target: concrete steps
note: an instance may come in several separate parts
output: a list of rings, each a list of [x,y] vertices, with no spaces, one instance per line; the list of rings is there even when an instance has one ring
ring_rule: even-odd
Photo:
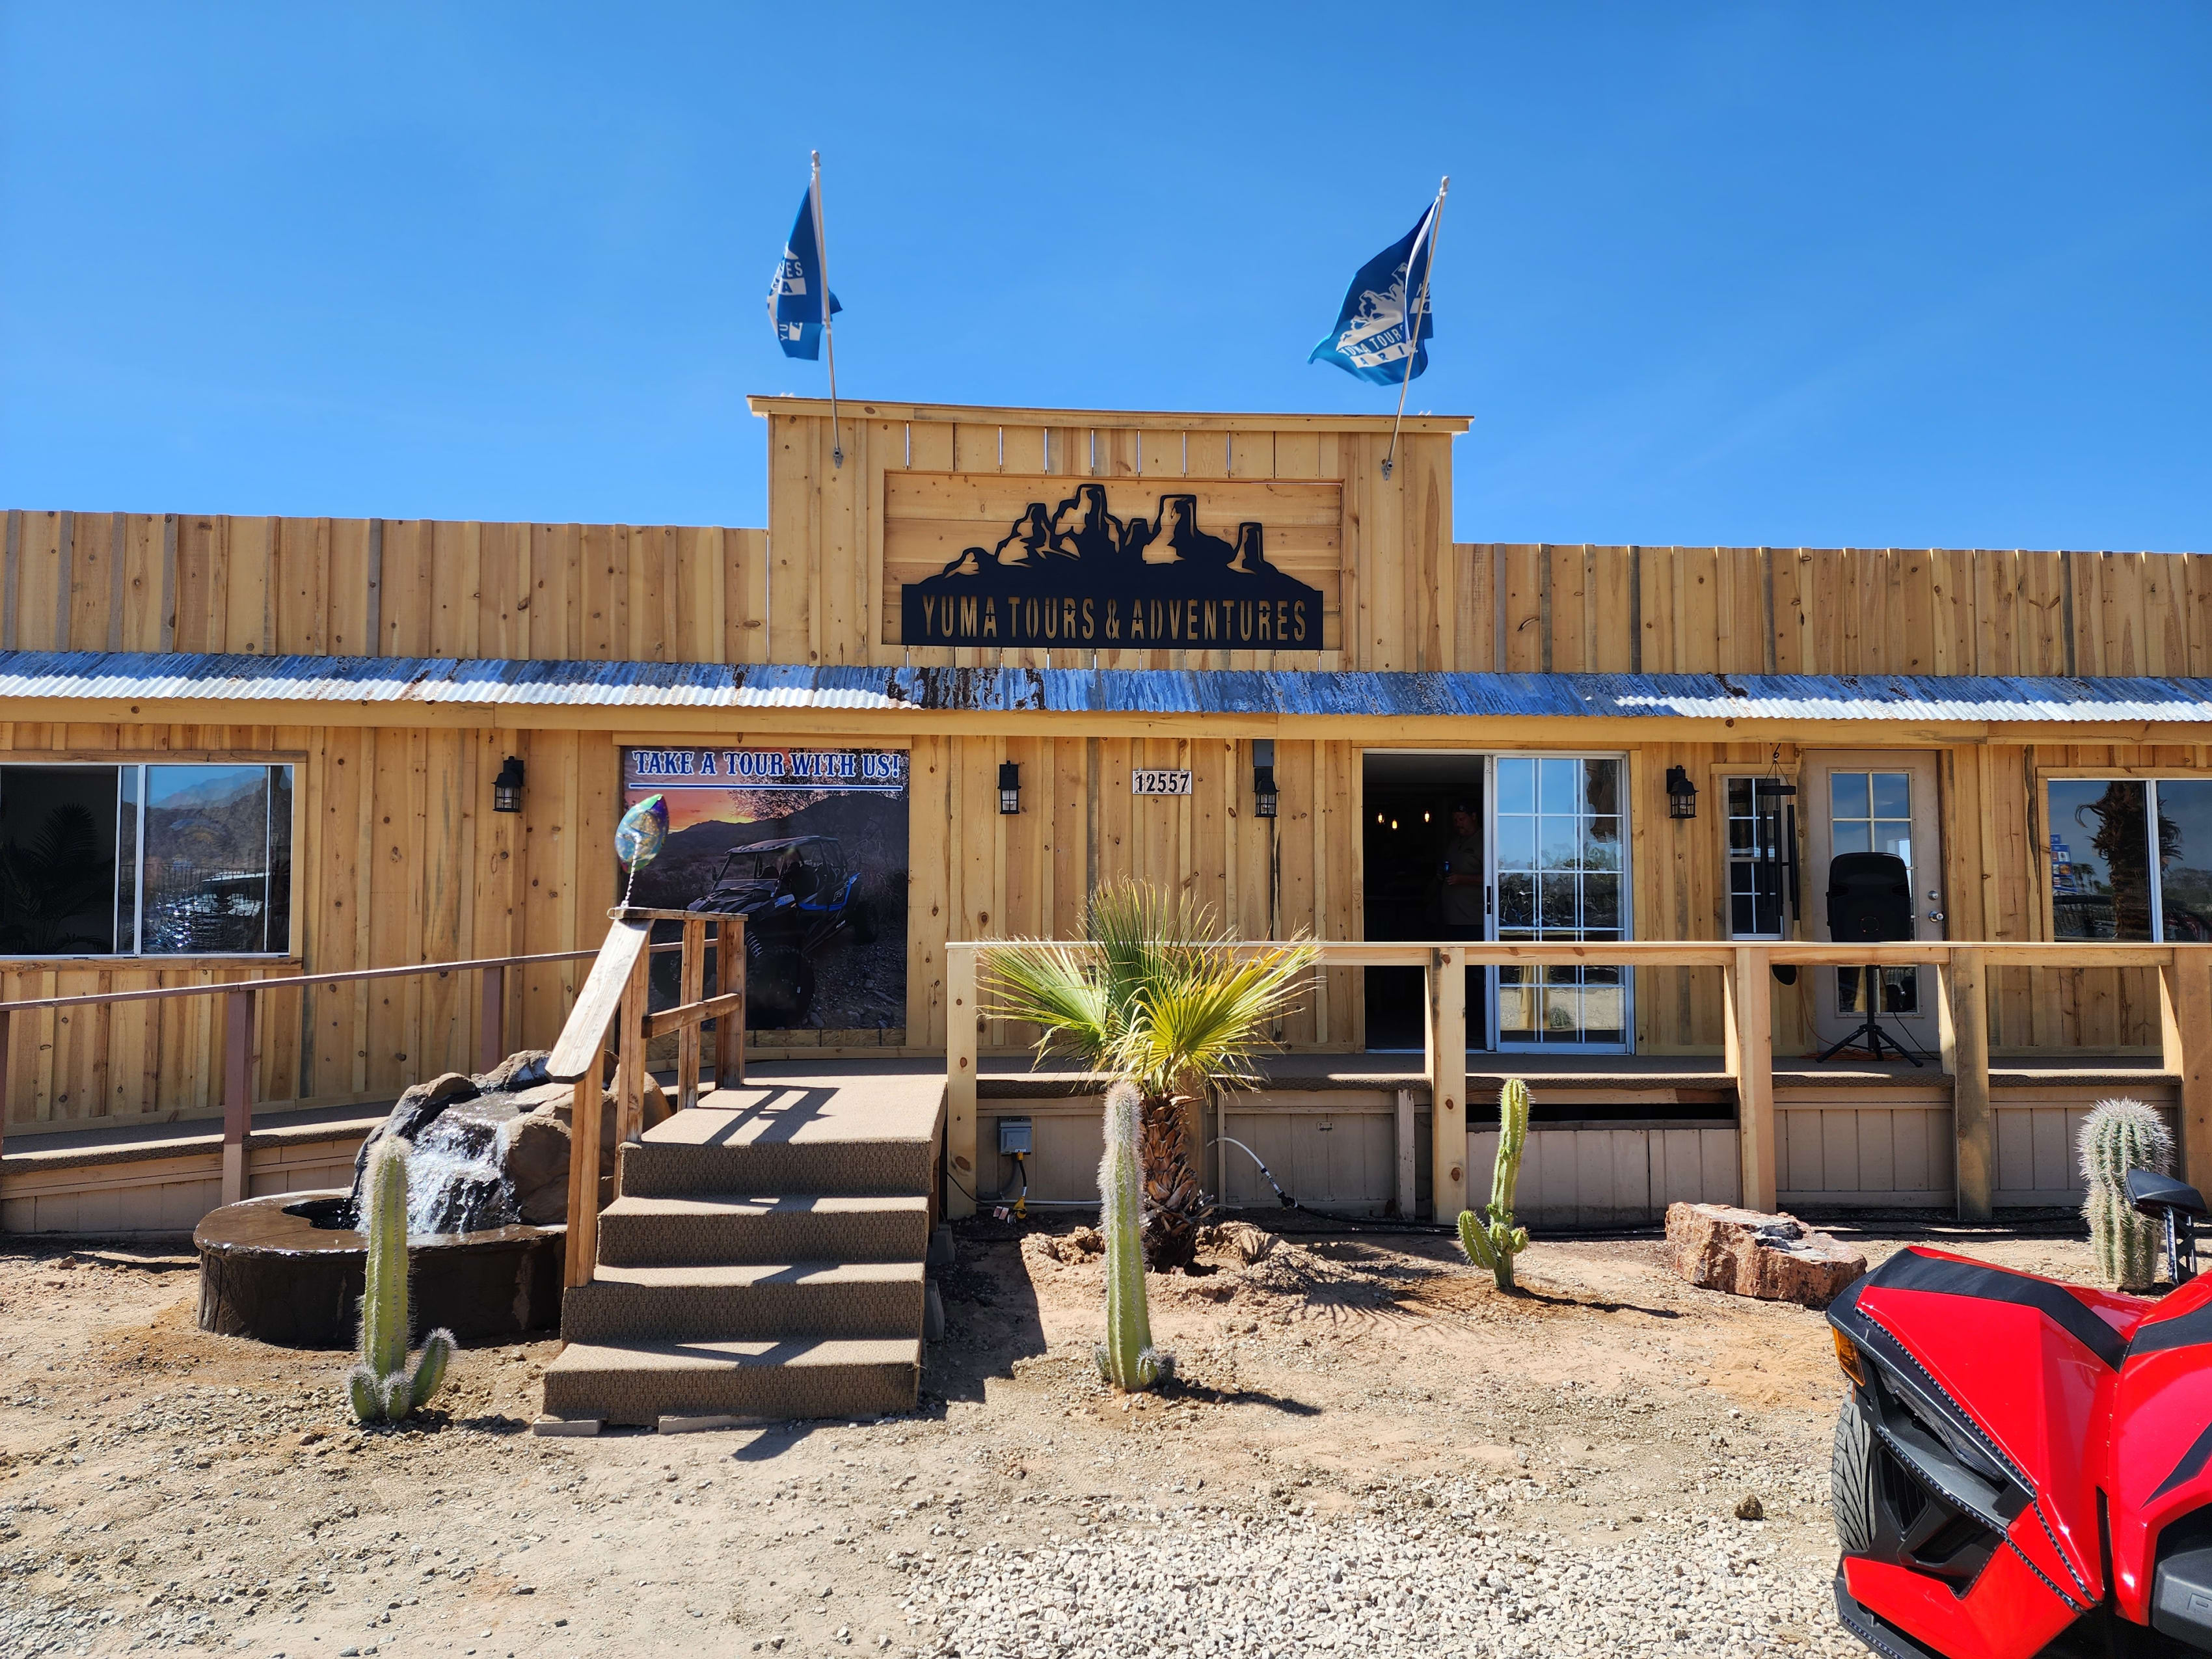
[[[656,1425],[663,1416],[728,1416],[788,1419],[885,1415],[913,1410],[918,1389],[922,1346],[918,1339],[811,1339],[781,1340],[570,1342],[544,1374],[547,1414],[562,1419],[595,1419],[607,1423]]]
[[[757,1264],[655,1267],[601,1267],[592,1284],[568,1291],[563,1307],[562,1335],[571,1342],[617,1342],[649,1334],[672,1342],[708,1340],[735,1333],[763,1340],[828,1338],[918,1340],[921,1336],[926,1279],[922,1263],[917,1262]]]
[[[767,1263],[805,1261],[921,1261],[926,1249],[929,1226],[928,1200],[920,1195],[892,1197],[805,1194],[780,1197],[750,1197],[730,1193],[679,1197],[633,1197],[625,1191],[600,1214],[599,1261],[604,1265],[634,1267],[690,1263]]]
[[[848,1075],[786,1080],[710,1094],[619,1150],[615,1198],[599,1214],[595,1277],[564,1296],[562,1333],[568,1346],[545,1374],[545,1432],[608,1424],[659,1425],[663,1419],[794,1418],[884,1414],[911,1410],[918,1395],[942,1084],[907,1075]]]

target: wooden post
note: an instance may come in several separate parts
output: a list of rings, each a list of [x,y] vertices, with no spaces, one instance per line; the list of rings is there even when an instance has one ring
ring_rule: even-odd
[[[247,1196],[247,1143],[252,1109],[252,1068],[253,1024],[253,995],[249,990],[237,989],[225,994],[226,1014],[222,1198],[225,1204],[239,1202]]]
[[[1425,972],[1427,982],[1426,1062],[1432,1109],[1432,1219],[1439,1223],[1452,1222],[1466,1206],[1467,1097],[1465,969],[1460,951],[1449,946],[1432,950]]]
[[[744,921],[741,916],[723,916],[717,922],[717,994],[737,994],[742,998],[745,987]],[[742,1001],[735,1016],[717,1018],[715,1082],[717,1089],[740,1086],[744,1084],[744,1064],[745,1016]]]
[[[977,951],[972,945],[953,944],[946,946],[947,1027],[946,1161],[949,1188],[945,1202],[948,1219],[963,1218],[975,1212],[977,1134]]]
[[[3,1007],[0,1007],[0,1151],[4,1151],[7,1122],[9,1108],[9,1069],[12,1013]]]
[[[592,1074],[580,1079],[573,1085],[570,1159],[563,1285],[571,1288],[591,1282],[595,1269],[602,1087],[595,1067]]]
[[[624,988],[617,1018],[617,1128],[618,1176],[621,1145],[641,1138],[642,1132],[642,1091],[647,1074],[645,1022],[647,1008],[651,955],[649,945],[638,951]]]
[[[1737,946],[1732,965],[1724,971],[1728,1065],[1736,1084],[1742,1206],[1756,1211],[1772,1211],[1778,1203],[1776,1128],[1774,1119],[1770,961],[1767,951],[1759,946]]]
[[[682,923],[679,1004],[690,1005],[703,1000],[704,986],[706,919],[702,916]],[[678,1109],[682,1109],[697,1106],[702,1043],[701,1026],[696,1021],[685,1024],[678,1031]]]
[[[1416,1188],[1417,1155],[1413,1092],[1407,1088],[1395,1091],[1395,1144],[1396,1163],[1395,1194],[1398,1213],[1401,1218],[1411,1218],[1415,1215],[1418,1205]]]
[[[495,965],[483,971],[479,1051],[480,1072],[490,1072],[505,1056],[504,1030],[505,967]]]
[[[1984,1223],[1991,1219],[1994,1169],[1994,1139],[1989,1073],[1988,1024],[1982,957],[1978,950],[1955,948],[1946,964],[1939,966],[1939,1023],[1943,1064],[1953,1079],[1957,1214],[1961,1222]]]
[[[2162,1024],[2165,1029],[2165,1069],[2178,1075],[2179,1139],[2181,1146],[2183,1177],[2201,1190],[2212,1184],[2212,945],[2177,945],[2160,970]]]

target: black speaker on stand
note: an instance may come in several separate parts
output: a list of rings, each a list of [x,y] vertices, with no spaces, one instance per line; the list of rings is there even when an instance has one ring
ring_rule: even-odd
[[[1829,932],[1836,943],[1881,943],[1909,941],[1914,935],[1913,902],[1909,870],[1902,859],[1893,854],[1868,852],[1838,854],[1831,860],[1826,895]],[[1926,1058],[1880,1029],[1886,975],[1880,967],[1869,966],[1860,969],[1866,1016],[1862,1024],[1820,1054],[1819,1061],[1826,1062],[1847,1048],[1863,1047],[1878,1063],[1887,1048],[1917,1068]]]

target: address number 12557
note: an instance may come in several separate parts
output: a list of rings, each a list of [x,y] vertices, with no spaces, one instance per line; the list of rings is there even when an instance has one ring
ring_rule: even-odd
[[[1186,796],[1192,794],[1193,772],[1189,769],[1133,769],[1131,775],[1131,791],[1135,795]]]

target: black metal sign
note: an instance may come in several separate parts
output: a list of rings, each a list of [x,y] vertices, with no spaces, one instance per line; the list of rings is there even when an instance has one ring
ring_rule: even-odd
[[[1105,486],[1085,483],[1053,509],[1031,501],[994,548],[970,546],[935,575],[902,587],[902,638],[907,644],[1114,649],[1318,650],[1322,647],[1323,594],[1267,562],[1261,523],[1240,522],[1232,542],[1200,527],[1195,494],[1164,494],[1155,519],[1120,520],[1109,511]]]

